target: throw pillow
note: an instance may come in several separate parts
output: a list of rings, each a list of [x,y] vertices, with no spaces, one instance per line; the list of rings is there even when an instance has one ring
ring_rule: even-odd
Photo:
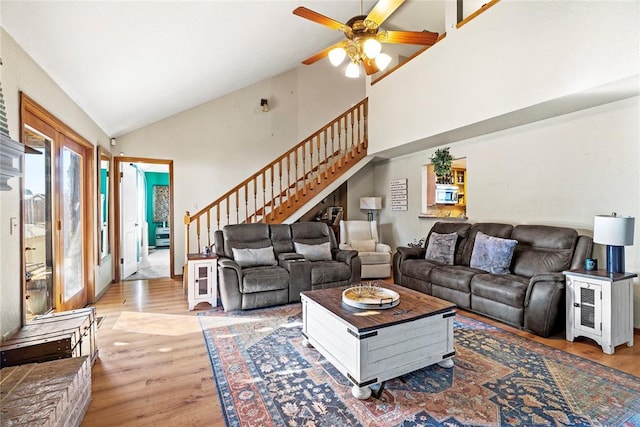
[[[312,261],[325,261],[332,260],[330,242],[327,242],[319,244],[306,244],[295,242],[294,243],[296,253],[303,255],[307,260]]]
[[[232,248],[234,260],[242,267],[269,266],[277,265],[274,253],[273,246],[262,248]]]
[[[425,256],[425,259],[442,263],[448,265],[453,265],[454,261],[455,248],[458,236],[456,232],[443,234],[432,232],[429,239]]]
[[[361,252],[375,252],[376,248],[376,241],[372,239],[368,240],[353,240],[349,242],[349,246],[354,250]]]
[[[481,269],[494,274],[506,274],[510,273],[509,269],[515,248],[518,242],[516,240],[500,238],[487,235],[481,232],[477,232],[470,262],[470,267]]]

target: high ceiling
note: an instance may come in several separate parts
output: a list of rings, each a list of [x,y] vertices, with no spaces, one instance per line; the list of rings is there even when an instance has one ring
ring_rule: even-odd
[[[1,25],[16,41],[53,79],[109,136],[116,137],[164,118],[299,66],[302,60],[342,38],[342,34],[291,14],[295,7],[304,6],[343,22],[360,13],[361,1],[160,1],[61,1],[1,0]],[[429,16],[415,14],[419,7],[442,2],[408,0],[385,22],[384,28],[396,29],[401,20],[403,29],[417,31],[428,29],[438,32],[427,24]],[[367,14],[376,1],[363,1],[362,7]]]

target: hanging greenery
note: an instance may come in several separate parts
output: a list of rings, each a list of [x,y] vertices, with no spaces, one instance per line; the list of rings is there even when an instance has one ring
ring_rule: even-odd
[[[446,148],[438,149],[430,159],[432,164],[434,168],[434,171],[440,182],[441,181],[450,175],[453,162],[453,158],[449,151],[449,147]]]

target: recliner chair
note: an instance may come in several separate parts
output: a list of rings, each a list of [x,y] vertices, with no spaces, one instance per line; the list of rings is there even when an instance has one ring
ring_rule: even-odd
[[[353,220],[344,220],[340,222],[340,241],[339,248],[343,250],[356,250],[361,260],[361,278],[387,278],[391,276],[391,246],[379,242],[376,221]]]

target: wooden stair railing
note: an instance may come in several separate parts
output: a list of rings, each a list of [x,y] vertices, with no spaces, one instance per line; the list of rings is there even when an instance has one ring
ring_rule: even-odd
[[[193,215],[187,211],[184,218],[185,230],[185,254],[201,251],[202,246],[211,246],[213,231],[220,229],[228,224],[251,223],[281,223],[320,191],[333,182],[353,165],[366,156],[368,140],[367,133],[368,104],[366,98],[342,114],[211,203]]]

